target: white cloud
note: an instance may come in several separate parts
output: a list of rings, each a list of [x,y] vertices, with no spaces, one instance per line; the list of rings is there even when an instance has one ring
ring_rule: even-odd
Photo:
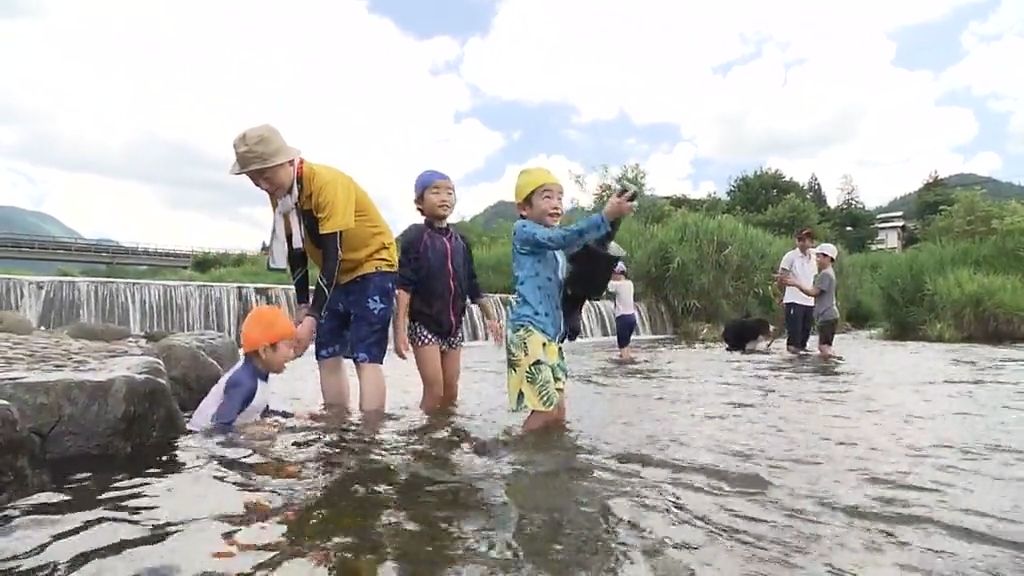
[[[571,177],[573,173],[582,174],[588,171],[584,166],[561,155],[551,155],[543,154],[534,157],[520,164],[508,165],[501,176],[493,181],[461,187],[457,181],[457,204],[453,220],[464,220],[469,218],[498,201],[514,201],[515,184],[519,173],[522,169],[530,167],[543,167],[551,171],[560,181],[564,189],[564,201],[567,206],[575,200],[587,205],[591,197],[578,189]]]
[[[959,169],[967,162],[951,151],[972,141],[979,129],[971,109],[936,103],[943,93],[942,84],[929,72],[903,70],[892,65],[896,47],[886,34],[902,27],[933,21],[974,0],[838,3],[797,0],[765,3],[754,0],[733,0],[714,4],[644,0],[627,3],[604,0],[505,0],[488,32],[467,43],[461,73],[489,96],[521,101],[567,103],[576,108],[578,123],[612,118],[622,113],[637,123],[670,123],[678,125],[683,139],[696,146],[696,156],[733,162],[761,163],[769,158],[823,173],[851,173],[861,180],[880,184],[863,189],[866,202],[880,201],[912,188],[933,168]],[[920,175],[914,167],[928,166]]]
[[[1024,153],[1024,75],[1018,72],[1024,53],[1024,2],[1017,0],[1002,0],[998,7],[984,20],[972,22],[962,36],[962,43],[968,54],[943,74],[943,81],[949,90],[961,89],[985,99],[992,110],[1007,114],[1009,119],[1007,130],[1009,137],[1008,147],[1015,152]]]
[[[458,202],[455,219],[468,219],[490,205],[500,200],[513,201],[515,183],[520,171],[528,167],[543,167],[552,171],[562,184],[565,191],[564,202],[567,207],[574,201],[586,206],[590,204],[597,182],[597,167],[583,165],[562,155],[541,154],[521,163],[507,166],[503,174],[493,181],[458,188]],[[681,143],[671,148],[657,151],[646,157],[629,159],[623,163],[638,162],[647,172],[648,184],[654,188],[657,195],[666,196],[683,194],[691,196],[702,196],[716,189],[714,182],[702,181],[695,186],[692,179],[693,171],[694,145],[687,143]],[[572,174],[583,174],[585,190],[580,190],[573,180]],[[610,167],[614,172],[618,167]]]
[[[258,249],[261,241],[269,234],[269,224],[262,226],[256,208],[238,208],[231,218],[219,218],[217,212],[204,213],[179,210],[168,204],[149,186],[129,181],[88,174],[78,174],[42,167],[1,161],[0,170],[0,205],[13,205],[50,214],[86,237],[103,238],[173,247],[218,248],[226,246],[250,250]],[[159,214],[154,213],[154,207],[159,207]]]
[[[402,32],[388,19],[369,13],[364,0],[305,0],[291,10],[272,0],[154,3],[119,0],[43,0],[0,8],[0,54],[18,56],[0,60],[0,202],[44,210],[84,233],[131,241],[253,248],[266,238],[270,220],[264,196],[243,177],[228,176],[232,140],[244,127],[271,122],[312,161],[328,163],[348,172],[370,192],[396,232],[418,217],[412,202],[412,182],[421,169],[434,168],[450,173],[459,188],[458,216],[470,216],[497,200],[511,199],[516,175],[524,165],[546,165],[564,179],[569,199],[589,200],[572,185],[568,173],[589,170],[559,149],[511,166],[494,182],[462,187],[465,177],[523,133],[500,134],[470,116],[476,92],[490,99],[571,105],[576,111],[575,125],[556,128],[594,149],[621,146],[645,167],[658,194],[703,195],[717,187],[693,169],[702,158],[727,164],[771,164],[804,181],[814,171],[830,191],[844,172],[852,174],[869,206],[914,189],[930,171],[991,173],[1002,167],[1001,148],[967,155],[959,151],[976,137],[979,125],[970,109],[937,103],[949,90],[966,89],[1009,116],[1011,133],[1024,151],[1024,83],[1013,71],[1024,48],[1024,2],[1005,0],[990,17],[970,25],[963,38],[967,58],[942,75],[896,68],[891,31],[948,16],[954,8],[983,0],[878,0],[849,4],[804,0],[703,2],[650,0],[502,0],[489,30],[463,46],[448,36],[421,41]],[[588,129],[588,122],[622,116],[638,124],[667,123],[679,127],[679,141],[660,149],[635,136],[619,142]]]
[[[960,172],[971,172],[983,175],[990,175],[1002,167],[1002,157],[991,151],[981,152],[968,158],[953,152],[923,156],[909,157],[902,161],[874,164],[868,169],[857,172],[843,168],[847,165],[844,152],[840,150],[813,159],[769,158],[768,164],[781,170],[788,175],[804,183],[812,173],[816,174],[833,206],[837,200],[840,178],[845,174],[850,174],[858,188],[862,199],[869,207],[881,205],[896,197],[917,189],[934,169],[942,176]]]
[[[693,184],[691,177],[694,171],[693,162],[696,155],[696,148],[693,144],[684,142],[676,145],[671,149],[663,151],[657,151],[639,163],[647,170],[648,185],[653,188],[654,194],[662,196],[672,196],[681,194],[692,196],[700,194]]]
[[[368,13],[365,2],[316,0],[289,7],[268,0],[158,3],[104,0],[86,3],[54,0],[18,18],[0,19],[0,54],[15,55],[0,64],[5,89],[0,94],[0,154],[5,170],[28,164],[54,214],[78,230],[100,230],[116,239],[161,242],[191,237],[216,246],[256,247],[265,238],[270,220],[255,224],[249,214],[266,206],[266,197],[243,177],[228,176],[232,140],[242,129],[265,122],[273,123],[311,161],[329,163],[351,174],[369,191],[394,228],[416,217],[412,202],[412,184],[419,171],[433,166],[458,178],[475,169],[504,145],[504,137],[472,118],[455,119],[473,103],[470,90],[456,74],[437,72],[461,53],[459,43],[445,36],[421,42],[399,30],[390,20]],[[30,199],[20,195],[5,200],[24,206]]]

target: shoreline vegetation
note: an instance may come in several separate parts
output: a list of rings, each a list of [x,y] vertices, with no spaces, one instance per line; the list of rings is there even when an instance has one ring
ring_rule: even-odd
[[[717,331],[707,328],[746,314],[768,318],[777,325],[782,322],[779,290],[771,279],[784,253],[793,247],[792,232],[805,226],[815,230],[818,243],[828,241],[841,247],[836,269],[839,281],[838,298],[842,323],[854,329],[880,329],[888,339],[946,342],[1004,343],[1024,341],[1024,203],[1015,199],[992,199],[981,187],[952,185],[932,173],[917,192],[899,199],[916,219],[907,230],[902,252],[871,251],[868,244],[875,238],[874,214],[865,208],[851,176],[841,178],[836,206],[830,206],[816,176],[801,184],[775,169],[763,168],[732,179],[725,197],[709,195],[704,198],[652,196],[643,169],[636,164],[574,177],[575,184],[590,195],[598,207],[624,181],[644,190],[635,213],[624,222],[615,240],[628,252],[627,265],[637,288],[637,300],[665,304],[677,336],[698,340],[701,333],[717,338]],[[267,271],[264,257],[238,254],[209,254],[197,258],[189,270],[110,267],[76,271],[61,270],[55,275],[166,281],[288,285],[288,273]],[[510,203],[499,203],[470,220],[453,224],[470,240],[481,284],[487,294],[512,292],[510,236],[516,213]],[[566,223],[590,213],[588,207],[567,207]],[[5,274],[39,276],[35,273],[4,270]]]

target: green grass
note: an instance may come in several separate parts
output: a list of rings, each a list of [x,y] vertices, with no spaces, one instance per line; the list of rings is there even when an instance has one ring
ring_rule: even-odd
[[[1024,340],[1024,252],[1024,238],[1010,236],[954,242],[923,243],[901,254],[888,255],[875,280],[875,285],[881,292],[880,317],[885,323],[889,337],[897,339],[917,339],[949,341],[996,342]]]
[[[676,325],[698,322],[717,323],[745,314],[770,316],[778,311],[777,300],[781,293],[774,285],[772,277],[783,254],[792,247],[789,241],[748,225],[730,215],[711,216],[680,210],[658,224],[648,225],[639,220],[625,221],[616,240],[628,251],[631,274],[643,299],[660,301],[666,304]]]

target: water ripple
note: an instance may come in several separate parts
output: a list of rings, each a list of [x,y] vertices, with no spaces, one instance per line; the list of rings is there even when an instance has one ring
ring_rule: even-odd
[[[1023,468],[1024,349],[1017,347],[951,346],[883,342],[861,334],[844,334],[839,342],[847,362],[837,366],[809,357],[729,354],[715,346],[678,346],[664,340],[641,340],[637,347],[647,362],[623,367],[610,361],[611,341],[570,343],[569,431],[522,438],[516,432],[522,417],[506,412],[501,351],[486,345],[466,347],[462,403],[455,415],[427,418],[417,413],[418,387],[413,363],[388,360],[393,415],[374,436],[354,422],[295,425],[275,436],[216,442],[201,436],[183,437],[174,448],[128,461],[96,460],[65,462],[53,467],[54,488],[0,509],[0,574],[167,575],[216,574],[622,574],[628,576],[698,574],[1024,574]],[[305,409],[315,407],[319,393],[312,361],[304,357],[275,382],[274,401]]]

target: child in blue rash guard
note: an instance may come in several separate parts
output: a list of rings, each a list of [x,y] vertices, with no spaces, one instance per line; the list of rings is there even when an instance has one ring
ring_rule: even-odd
[[[566,228],[558,228],[563,212],[563,188],[551,172],[543,168],[529,168],[521,171],[516,184],[515,197],[520,216],[513,228],[512,250],[515,300],[508,317],[509,334],[506,341],[509,404],[512,411],[531,410],[523,425],[523,431],[529,431],[565,421],[564,389],[567,371],[559,338],[564,330],[561,300],[566,268],[566,251],[571,252],[609,232],[611,222],[629,214],[635,205],[618,195],[611,196],[601,213],[592,215]]]
[[[242,358],[220,378],[194,412],[187,425],[188,430],[197,431],[211,430],[218,432],[227,432],[237,425],[254,422],[260,418],[271,416],[291,417],[292,413],[269,409],[269,374],[283,372],[286,364],[294,358],[293,342],[296,335],[296,326],[281,308],[274,306],[257,306],[252,309],[246,317],[241,328]]]

